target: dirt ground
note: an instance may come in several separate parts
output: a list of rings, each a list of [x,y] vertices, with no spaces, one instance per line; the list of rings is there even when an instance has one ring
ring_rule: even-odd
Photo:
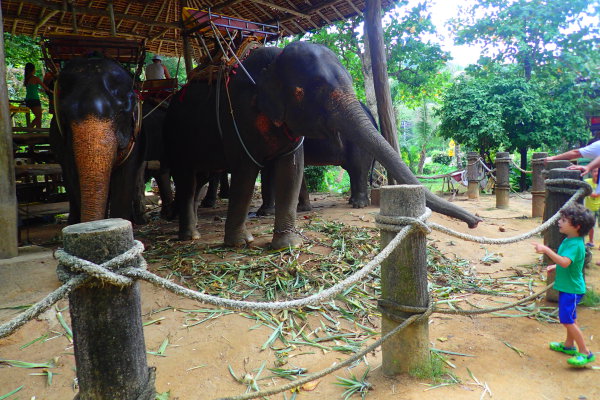
[[[459,383],[432,388],[429,381],[406,376],[386,377],[381,373],[381,350],[370,354],[366,360],[370,368],[368,380],[373,386],[366,399],[572,399],[600,399],[599,368],[574,369],[567,366],[566,356],[548,350],[548,342],[563,340],[565,332],[562,326],[524,317],[501,317],[488,314],[470,317],[435,314],[430,317],[430,341],[432,347],[469,356],[448,355],[448,360],[455,368],[447,368],[458,378]],[[161,320],[144,328],[147,350],[156,351],[167,336],[170,341],[164,356],[148,355],[148,364],[157,368],[156,390],[160,393],[170,391],[170,399],[211,399],[244,393],[246,387],[233,379],[228,370],[228,364],[237,372],[255,370],[266,360],[269,367],[274,359],[271,348],[261,352],[261,347],[272,331],[263,326],[256,329],[256,322],[233,313],[190,328],[184,328],[185,316],[175,310],[207,307],[141,282],[144,321]],[[69,322],[68,301],[63,301],[7,338],[0,339],[0,359],[40,362],[55,361],[52,383],[48,385],[47,376],[30,375],[42,371],[0,365],[0,397],[21,386],[21,390],[8,399],[69,399],[75,397],[73,344],[63,335],[57,316],[58,311]],[[57,236],[61,226],[53,225],[40,235],[32,228],[27,234],[31,242],[48,244],[21,248],[19,258],[0,261],[0,324],[14,317],[20,310],[5,308],[34,303],[59,285],[55,272],[56,263],[51,251],[60,244],[47,241]],[[510,245],[494,246],[465,242],[433,231],[428,240],[445,253],[467,259],[470,274],[494,278],[513,275],[520,270],[535,268],[533,291],[544,287],[544,274],[530,243],[538,238]],[[477,230],[435,213],[431,220],[464,232],[490,237],[507,237],[531,230],[542,222],[539,218],[531,219],[531,196],[512,196],[509,209],[496,210],[494,196],[483,196],[478,200],[468,200],[460,194],[452,201],[484,218]],[[362,226],[372,226],[377,208],[353,209],[348,206],[344,197],[317,194],[311,196],[316,213],[326,219]],[[338,377],[360,376],[367,366],[362,362],[352,370],[344,369],[320,380],[316,388],[306,387],[297,394],[298,399],[342,399],[343,388],[333,384]],[[315,373],[349,356],[338,352],[325,352],[312,348],[290,360],[290,365],[302,366]],[[599,309],[581,307],[578,320],[591,349],[600,352],[600,326]],[[225,207],[202,211],[201,225],[223,220]],[[592,265],[587,275],[587,286],[600,292],[600,267]],[[474,296],[470,301],[477,305],[499,304],[492,301],[513,301],[527,293],[511,298],[495,298],[491,296]],[[272,223],[271,218],[250,221],[251,232]],[[495,253],[502,259],[497,263],[484,263],[481,258]],[[266,248],[269,235],[257,235],[257,246]],[[280,385],[288,381],[262,381],[261,389]],[[220,231],[205,236],[200,240],[219,242]],[[176,235],[176,224],[165,224],[166,234]],[[292,399],[292,394],[288,392],[269,397],[273,399]],[[20,349],[44,334],[47,338]],[[595,261],[600,260],[600,250],[593,250]]]

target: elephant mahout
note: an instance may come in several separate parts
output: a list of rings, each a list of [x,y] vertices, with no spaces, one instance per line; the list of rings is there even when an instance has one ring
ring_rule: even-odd
[[[62,167],[64,180],[70,204],[69,223],[85,222],[110,217],[123,218],[139,223],[144,223],[140,195],[143,191],[144,160],[154,157],[149,155],[152,144],[162,147],[161,129],[165,110],[156,110],[142,127],[142,116],[148,113],[151,104],[143,106],[134,89],[133,76],[117,62],[111,59],[97,56],[88,58],[75,58],[65,63],[57,78],[54,97],[55,111],[50,130],[50,143]]]
[[[176,200],[179,211],[179,238],[184,239],[198,238],[195,195],[197,186],[206,183],[209,171],[227,170],[231,172],[231,185],[224,240],[226,245],[243,245],[253,239],[244,225],[258,172],[267,162],[273,165],[275,188],[275,217],[272,247],[281,248],[301,244],[301,237],[295,228],[296,208],[304,161],[304,153],[296,149],[302,137],[327,138],[332,140],[349,139],[376,158],[399,183],[420,184],[400,157],[377,131],[355,95],[350,76],[330,50],[323,46],[304,42],[294,42],[283,49],[264,47],[253,50],[242,62],[244,68],[233,68],[231,74],[224,73],[222,79],[215,82],[199,79],[192,79],[171,101],[165,123],[166,150],[176,187]],[[427,204],[432,210],[463,220],[471,227],[476,227],[480,218],[426,191]]]

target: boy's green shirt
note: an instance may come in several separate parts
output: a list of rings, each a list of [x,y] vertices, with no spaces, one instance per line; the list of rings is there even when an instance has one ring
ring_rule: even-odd
[[[576,294],[585,294],[586,288],[583,276],[583,269],[586,251],[583,237],[576,237],[572,238],[565,238],[562,242],[558,249],[558,254],[571,259],[571,264],[566,268],[556,265],[556,276],[554,285],[554,289],[562,292]]]

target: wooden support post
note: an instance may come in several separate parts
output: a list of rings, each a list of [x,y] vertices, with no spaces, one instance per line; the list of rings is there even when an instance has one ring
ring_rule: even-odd
[[[6,79],[6,67],[4,47],[4,41],[0,41],[0,90],[0,164],[2,167],[0,169],[0,259],[12,258],[18,255],[17,205],[14,166],[13,147],[9,101]],[[0,36],[4,37],[2,13],[0,8]]]
[[[544,152],[533,153],[532,160],[532,191],[531,189],[532,197],[532,217],[534,218],[543,216],[545,203],[545,187],[544,178],[542,173],[544,169],[544,159],[548,157],[548,153]]]
[[[140,291],[138,281],[127,287],[119,287],[93,278],[90,282],[72,291],[69,296],[69,306],[72,322],[75,356],[79,389],[78,400],[106,399],[141,400],[153,400],[155,395],[153,370],[148,370],[141,314]],[[129,250],[134,245],[131,222],[121,219],[109,219],[71,225],[63,229],[64,248],[67,253],[98,264],[105,262]],[[132,266],[136,266],[137,262],[131,262]]]
[[[373,80],[375,91],[380,128],[383,135],[397,153],[399,153],[395,114],[393,106],[389,84],[383,34],[381,0],[367,0],[365,10],[365,29],[368,33],[369,44],[373,74]],[[392,185],[395,181],[388,176],[388,182]]]
[[[496,155],[495,165],[496,163],[496,181],[495,185],[496,203],[496,208],[501,209],[505,209],[509,207],[509,194],[510,184],[509,180],[510,164],[510,153],[506,152],[498,152]]]
[[[467,174],[468,184],[467,195],[469,199],[479,199],[479,193],[480,189],[479,184],[481,177],[481,166],[479,161],[480,155],[476,152],[467,152]]]
[[[577,191],[577,187],[573,186],[567,186],[563,185],[559,186],[546,184],[546,195],[544,216],[543,220],[545,221],[552,217],[573,195]],[[552,250],[557,251],[560,244],[565,237],[565,235],[559,232],[558,224],[554,224],[544,232],[544,244],[551,248]],[[568,179],[581,180],[580,171],[576,170],[568,170],[564,168],[555,168],[548,171],[548,179]],[[558,292],[552,288],[546,292],[546,300],[556,302],[558,301]],[[554,272],[547,274],[547,284],[554,282],[555,276]],[[545,254],[543,258],[544,265],[550,265],[555,263]],[[583,199],[578,202],[582,203]]]
[[[110,28],[111,36],[115,37],[117,36],[116,29],[115,17],[114,12],[113,1],[109,0],[107,5],[108,13],[109,11]]]
[[[189,35],[185,33],[185,28],[183,24],[183,20],[181,20],[182,39],[183,47],[183,55],[186,72],[186,76],[189,78],[194,67],[193,65],[192,48]],[[181,4],[182,10],[184,7],[188,7],[188,0],[182,0]],[[181,10],[179,15],[182,15]]]
[[[382,301],[386,304],[395,304],[420,307],[427,307],[429,299],[427,281],[426,236],[420,231],[413,231],[399,245],[381,265],[381,281]],[[393,375],[410,371],[429,362],[429,346],[428,319],[424,318],[410,325],[382,344],[382,366],[384,375]],[[417,217],[425,213],[425,194],[423,186],[419,185],[398,185],[381,187],[381,205],[380,214],[384,216],[394,216]],[[393,316],[386,312],[382,314],[382,336],[396,327],[412,314],[392,310]],[[395,237],[396,232],[381,230],[381,247],[385,246]]]

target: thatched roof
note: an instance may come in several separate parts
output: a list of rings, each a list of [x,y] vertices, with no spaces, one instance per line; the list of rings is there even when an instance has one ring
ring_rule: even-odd
[[[182,5],[200,9],[205,9],[235,17],[268,24],[279,24],[284,36],[310,31],[362,13],[366,0],[211,0],[104,0],[1,0],[4,31],[14,34],[21,34],[34,37],[55,33],[76,33],[80,35],[109,36],[111,31],[111,24],[109,6],[113,6],[117,37],[140,40],[146,38],[148,51],[162,55],[175,56],[182,56],[181,23],[181,13]],[[383,9],[389,9],[393,4],[394,0],[382,0]]]

